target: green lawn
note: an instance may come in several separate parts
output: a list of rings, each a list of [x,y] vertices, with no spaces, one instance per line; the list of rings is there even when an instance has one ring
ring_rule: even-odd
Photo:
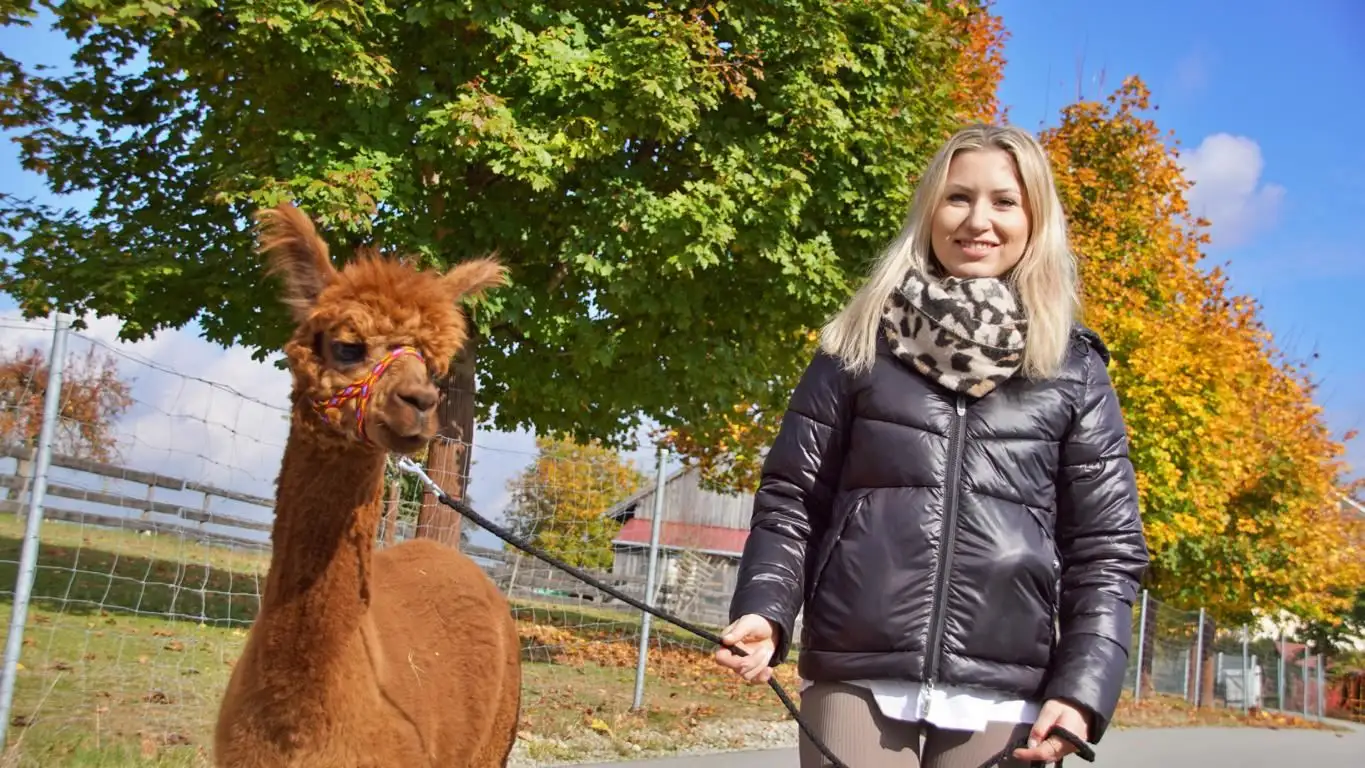
[[[29,611],[7,752],[0,766],[49,767],[206,766],[216,705],[255,612],[268,561],[263,555],[188,544],[173,536],[152,536],[45,521],[32,602]],[[571,758],[583,750],[593,754],[639,754],[663,750],[671,737],[686,743],[689,732],[715,716],[779,718],[781,707],[764,687],[743,687],[714,669],[704,642],[663,622],[655,622],[645,711],[631,712],[639,615],[593,606],[520,601],[513,606],[523,632],[525,714],[519,751],[537,762]],[[0,620],[8,626],[22,531],[18,518],[0,516]]]

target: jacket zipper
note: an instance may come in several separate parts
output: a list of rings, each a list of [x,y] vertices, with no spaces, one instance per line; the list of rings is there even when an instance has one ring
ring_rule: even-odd
[[[958,512],[960,479],[965,439],[965,400],[963,395],[957,394],[955,404],[955,418],[949,448],[950,461],[945,490],[945,509],[941,532],[942,552],[937,575],[934,613],[931,618],[931,631],[927,657],[927,676],[920,697],[920,716],[928,715],[929,701],[935,685],[945,625],[947,593],[946,582],[951,565],[956,536],[956,520]]]

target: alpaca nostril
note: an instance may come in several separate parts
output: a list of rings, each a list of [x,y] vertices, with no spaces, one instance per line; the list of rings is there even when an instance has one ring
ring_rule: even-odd
[[[435,407],[437,403],[438,396],[434,388],[429,391],[425,389],[414,391],[406,391],[398,393],[398,398],[412,407],[419,412],[425,413]]]

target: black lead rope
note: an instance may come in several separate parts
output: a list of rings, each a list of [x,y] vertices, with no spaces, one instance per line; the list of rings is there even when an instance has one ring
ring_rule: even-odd
[[[404,455],[397,462],[400,468],[419,477],[429,490],[439,501],[507,543],[634,607],[719,646],[727,648],[738,656],[748,656],[744,650],[724,643],[720,636],[700,626],[649,605],[606,584],[590,574],[557,558],[484,517],[467,504],[448,495],[426,473],[421,466]],[[830,763],[832,768],[848,768],[814,732],[800,715],[797,707],[775,677],[769,678],[769,684],[806,737]],[[1079,756],[1091,763],[1094,759],[1093,750],[1080,738],[1059,726],[1053,726],[1048,735],[1063,738],[1076,747]],[[992,768],[1011,756],[1015,749],[1026,746],[1025,740],[1009,745],[979,767]],[[1034,762],[1033,766],[1042,766],[1041,762]],[[1060,759],[1056,764],[1060,768]]]

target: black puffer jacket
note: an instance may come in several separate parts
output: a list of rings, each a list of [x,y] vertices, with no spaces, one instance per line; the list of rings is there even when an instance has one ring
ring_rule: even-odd
[[[884,339],[872,371],[855,379],[823,352],[817,355],[799,383],[765,463],[731,609],[732,619],[753,612],[780,626],[775,665],[785,659],[796,614],[805,603],[798,669],[805,680],[895,678],[988,688],[1022,696],[1068,700],[1091,713],[1091,741],[1098,741],[1111,717],[1124,682],[1137,582],[1148,561],[1122,415],[1106,370],[1109,354],[1096,334],[1077,328],[1063,373],[1054,380],[1030,382],[1018,376],[978,401],[941,388],[889,354]]]

